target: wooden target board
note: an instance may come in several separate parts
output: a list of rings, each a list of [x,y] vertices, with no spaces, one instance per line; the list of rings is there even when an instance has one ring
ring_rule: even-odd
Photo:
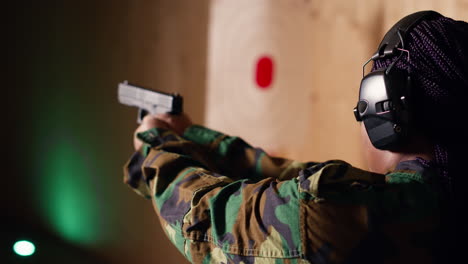
[[[238,0],[234,1],[221,1],[212,1],[210,13],[208,52],[207,104],[205,117],[207,126],[234,135],[240,136],[252,144],[260,147],[273,154],[289,154],[300,148],[307,136],[305,123],[310,112],[310,101],[307,95],[312,83],[312,42],[313,34],[310,16],[301,1]]]

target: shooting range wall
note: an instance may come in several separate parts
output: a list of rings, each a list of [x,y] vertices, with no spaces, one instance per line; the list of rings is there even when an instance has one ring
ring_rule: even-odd
[[[373,52],[386,31],[400,18],[413,11],[433,9],[453,18],[468,21],[468,0],[372,0],[368,1],[350,0],[181,0],[135,1],[115,0],[111,1],[47,1],[16,4],[12,25],[14,48],[8,55],[12,62],[8,64],[12,82],[7,91],[7,123],[14,131],[6,133],[8,153],[6,163],[7,186],[1,194],[3,210],[9,221],[7,239],[2,243],[1,256],[7,256],[8,240],[28,236],[38,241],[38,255],[44,262],[85,263],[185,263],[184,258],[171,244],[162,230],[149,202],[139,197],[122,183],[122,166],[132,152],[132,135],[136,125],[136,109],[117,104],[117,84],[124,80],[167,92],[178,92],[184,96],[185,109],[196,122],[232,135],[241,136],[253,145],[261,147],[271,154],[303,160],[343,159],[359,167],[366,168],[360,153],[359,124],[354,121],[352,110],[356,103],[363,64]],[[12,257],[6,263],[19,263]]]

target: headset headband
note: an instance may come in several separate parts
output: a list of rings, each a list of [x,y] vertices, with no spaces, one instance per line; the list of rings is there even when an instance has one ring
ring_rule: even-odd
[[[418,25],[421,20],[428,17],[441,16],[440,14],[434,11],[421,11],[409,15],[403,18],[394,25],[387,33],[384,37],[374,55],[372,56],[372,60],[380,59],[388,56],[395,55],[397,48],[405,48],[400,46],[402,45],[401,40],[405,38],[408,33],[414,26]]]

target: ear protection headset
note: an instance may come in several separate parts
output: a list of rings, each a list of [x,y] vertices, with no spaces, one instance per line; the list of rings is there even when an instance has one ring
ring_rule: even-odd
[[[365,66],[371,61],[390,58],[398,55],[396,60],[386,68],[377,70],[366,75],[362,79],[360,87],[359,100],[354,110],[354,114],[357,121],[363,121],[368,135],[374,147],[384,150],[393,150],[404,142],[408,137],[411,132],[411,78],[409,70],[400,70],[394,66],[406,51],[409,60],[410,53],[405,49],[405,39],[411,29],[423,20],[433,16],[441,16],[437,12],[431,11],[421,11],[409,15],[403,18],[399,21],[387,32],[374,55],[363,65],[363,76]]]

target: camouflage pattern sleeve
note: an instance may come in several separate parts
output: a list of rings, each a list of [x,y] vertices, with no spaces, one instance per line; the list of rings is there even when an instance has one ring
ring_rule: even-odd
[[[277,260],[281,263],[303,263],[301,257],[301,237],[299,229],[300,214],[299,209],[299,191],[296,179],[279,181],[276,177],[255,181],[248,179],[235,180],[208,169],[218,169],[216,162],[212,162],[210,158],[216,159],[216,155],[209,155],[207,148],[201,145],[181,138],[171,132],[160,129],[153,129],[138,136],[149,146],[141,153],[136,153],[125,167],[125,180],[131,187],[151,200],[168,237],[185,257],[193,263],[253,263],[260,260],[268,261]]]
[[[207,150],[212,157],[212,161],[217,165],[216,171],[233,179],[241,179],[246,178],[254,180],[259,180],[270,177],[277,178],[281,180],[286,179],[291,179],[297,176],[298,172],[303,169],[312,165],[312,161],[307,163],[276,157],[272,157],[266,154],[266,152],[259,148],[255,148],[251,146],[239,137],[231,136],[197,125],[193,125],[186,130],[183,136],[184,138],[201,146]]]
[[[141,134],[140,138],[149,146],[142,152],[135,154],[124,169],[126,182],[133,188],[151,200],[169,239],[188,260],[193,263],[380,263],[387,259],[391,263],[406,263],[410,260],[430,260],[429,256],[432,245],[425,239],[434,229],[434,215],[437,211],[435,194],[419,172],[407,169],[384,175],[370,173],[353,167],[344,161],[335,160],[314,164],[302,170],[294,177],[265,177],[261,179],[251,179],[247,177],[231,178],[220,173],[217,156],[212,154],[201,144],[189,141],[165,130],[154,129]]]

